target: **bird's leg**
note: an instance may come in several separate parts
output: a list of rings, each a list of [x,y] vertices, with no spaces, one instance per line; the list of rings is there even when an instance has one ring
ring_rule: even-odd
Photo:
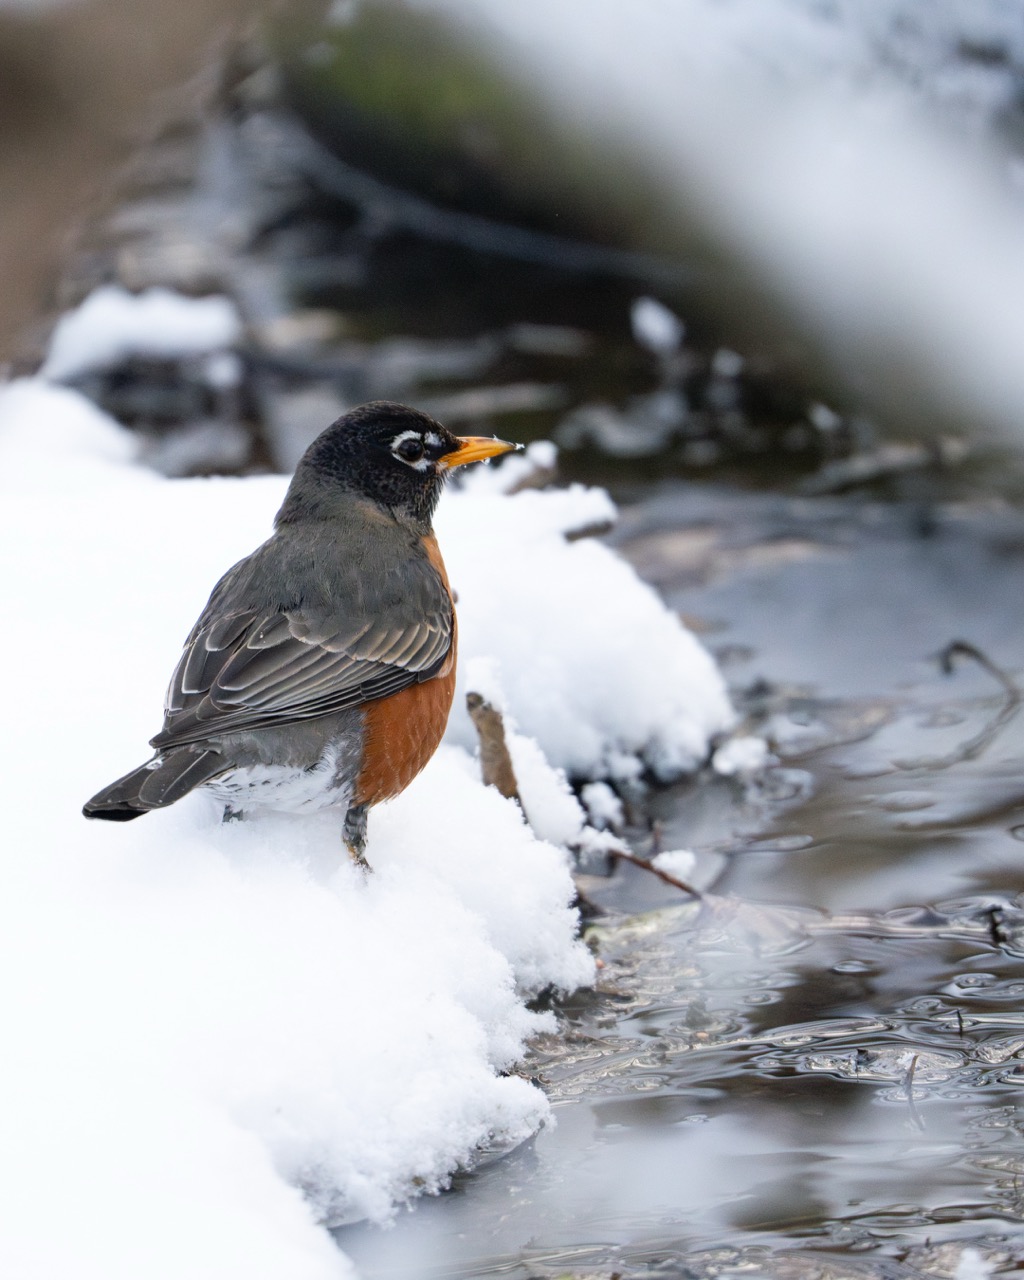
[[[351,806],[346,813],[343,828],[343,840],[352,859],[357,865],[367,871],[371,869],[364,855],[367,838],[367,824],[368,804]]]

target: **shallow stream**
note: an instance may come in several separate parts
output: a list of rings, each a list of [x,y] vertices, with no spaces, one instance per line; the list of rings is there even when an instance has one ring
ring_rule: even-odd
[[[719,652],[750,726],[774,743],[777,765],[751,783],[704,777],[654,797],[661,847],[694,849],[706,897],[699,904],[632,866],[585,878],[585,892],[606,911],[589,929],[603,967],[599,987],[564,1007],[565,1034],[537,1047],[528,1069],[550,1094],[557,1122],[527,1147],[461,1177],[450,1194],[419,1202],[388,1231],[359,1226],[338,1231],[339,1241],[368,1277],[952,1274],[966,1242],[999,1265],[1024,1262],[1024,1011],[1024,783],[1024,728],[1012,675],[1024,662],[1018,615],[1024,580],[1024,524],[1014,515],[950,508],[921,509],[841,499],[815,501],[671,487],[627,511],[617,538],[623,550]],[[943,672],[936,655],[952,640],[966,646]]]

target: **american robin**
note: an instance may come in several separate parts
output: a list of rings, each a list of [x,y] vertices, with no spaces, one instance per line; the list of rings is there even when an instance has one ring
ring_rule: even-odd
[[[520,448],[498,439],[455,436],[438,422],[406,406],[376,401],[351,411],[322,432],[299,462],[269,540],[223,575],[189,636],[166,693],[164,727],[151,741],[155,757],[89,799],[82,812],[89,817],[123,822],[171,804],[197,787],[206,787],[226,804],[225,819],[255,806],[295,812],[337,806],[345,811],[343,838],[353,858],[363,865],[368,808],[401,792],[429,761],[443,734],[454,693],[457,632],[453,598],[431,522],[444,482],[452,468]]]

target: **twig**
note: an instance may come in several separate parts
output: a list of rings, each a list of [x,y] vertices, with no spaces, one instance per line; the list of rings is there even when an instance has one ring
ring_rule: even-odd
[[[600,520],[568,530],[564,534],[565,540],[569,543],[589,538],[601,537],[609,533],[614,527],[614,522],[610,520]]]
[[[917,1110],[914,1098],[913,1086],[919,1055],[915,1053],[911,1059],[905,1080],[905,1086],[909,1112],[913,1123],[918,1130],[923,1132],[925,1128],[924,1122]]]
[[[504,797],[515,799],[522,807],[512,762],[508,751],[502,715],[479,693],[469,692],[466,697],[467,709],[477,731],[480,745],[481,774],[485,785],[494,785]],[[640,857],[618,844],[608,850],[609,856],[632,864],[654,875],[664,882],[698,900],[703,901],[703,895],[691,885],[654,865],[653,860]],[[660,841],[660,829],[655,829],[655,842]]]
[[[1021,690],[1008,674],[994,663],[976,646],[968,642],[959,640],[950,643],[937,656],[943,674],[953,674],[956,658],[970,658],[1002,686],[1006,695],[1003,704],[995,716],[982,730],[945,756],[928,757],[892,762],[896,768],[908,771],[924,769],[933,770],[947,768],[979,756],[1018,712],[1022,699]]]
[[[819,496],[837,493],[890,476],[931,467],[940,468],[961,462],[967,454],[967,445],[958,438],[943,438],[932,444],[898,443],[884,444],[873,450],[854,454],[849,457],[828,462],[798,486],[800,493],[806,496]]]
[[[467,709],[477,731],[480,747],[481,776],[485,785],[493,785],[504,796],[515,800],[521,804],[517,783],[505,736],[502,715],[479,693],[469,692],[466,697]]]
[[[913,1102],[913,1086],[915,1073],[919,1058],[919,1054],[914,1054],[910,1062],[905,1080],[905,1085],[908,1101]]]
[[[641,857],[622,848],[613,848],[609,850],[610,857],[627,862],[651,873],[664,882],[688,894],[697,900],[703,901],[703,894],[690,884],[664,871],[655,865],[653,861]]]
[[[435,241],[452,243],[474,251],[549,266],[563,271],[592,272],[677,286],[700,281],[706,274],[699,268],[644,253],[593,245],[435,205],[429,201],[393,187],[349,165],[316,141],[297,121],[277,113],[272,144],[287,159],[293,172],[299,172],[318,189],[360,206],[368,235],[378,235],[395,227]]]
[[[484,417],[511,413],[561,410],[568,398],[562,386],[524,382],[496,386],[477,386],[467,390],[454,391],[442,396],[417,398],[417,407],[446,423],[477,420]]]

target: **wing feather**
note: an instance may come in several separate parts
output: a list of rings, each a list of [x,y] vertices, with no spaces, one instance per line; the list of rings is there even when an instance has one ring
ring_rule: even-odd
[[[252,612],[243,611],[216,617],[211,622],[205,633],[204,646],[209,651],[221,651],[232,646],[250,627],[254,617]]]

